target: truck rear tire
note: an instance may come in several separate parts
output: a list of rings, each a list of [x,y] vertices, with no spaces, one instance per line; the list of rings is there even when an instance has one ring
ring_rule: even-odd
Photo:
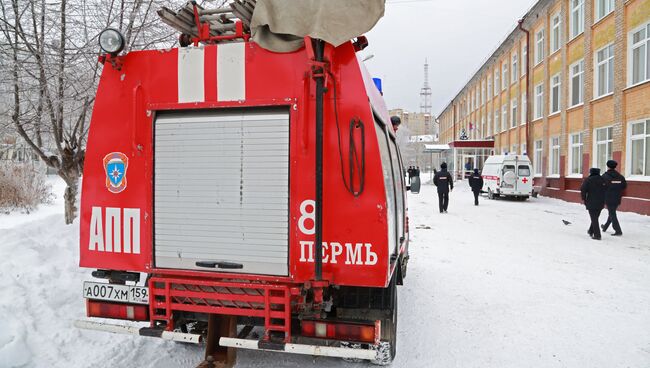
[[[397,341],[398,302],[397,293],[397,286],[394,280],[391,284],[392,292],[392,306],[391,317],[382,320],[381,331],[381,339],[380,343],[376,348],[377,354],[375,359],[370,362],[373,364],[383,366],[390,365],[393,361],[396,355]]]

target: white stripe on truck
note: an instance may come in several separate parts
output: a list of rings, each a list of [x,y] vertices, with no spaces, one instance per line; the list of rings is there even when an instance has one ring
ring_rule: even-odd
[[[204,50],[201,48],[178,48],[178,103],[205,102],[205,84],[204,77],[205,73]]]
[[[245,43],[220,44],[217,49],[217,101],[238,101],[246,99],[245,86]]]

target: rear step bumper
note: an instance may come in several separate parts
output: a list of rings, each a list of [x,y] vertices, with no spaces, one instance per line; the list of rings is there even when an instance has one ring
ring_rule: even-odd
[[[198,344],[202,342],[202,336],[198,334],[193,334],[160,330],[147,327],[142,327],[114,324],[99,322],[82,320],[78,320],[73,323],[76,328],[122,334],[151,337],[156,337],[172,341]]]
[[[360,349],[314,345],[286,343],[273,343],[255,340],[221,337],[219,341],[219,346],[243,349],[277,352],[317,356],[344,358],[367,360],[374,360],[377,356],[377,351],[370,349]],[[138,336],[156,337],[172,341],[198,344],[204,341],[202,335],[158,330],[147,327],[141,327],[82,320],[78,320],[74,322],[74,326],[81,329],[114,333]]]
[[[308,355],[369,360],[374,360],[377,356],[377,351],[368,349],[359,349],[302,344],[282,343],[265,343],[262,341],[225,337],[221,337],[219,341],[219,345],[226,347],[255,350],[270,351]]]

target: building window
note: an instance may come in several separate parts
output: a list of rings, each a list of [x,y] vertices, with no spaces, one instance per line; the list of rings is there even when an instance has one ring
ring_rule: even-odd
[[[527,145],[528,144],[524,143],[522,144],[521,145],[521,154],[523,155],[527,155]]]
[[[499,109],[497,108],[495,108],[494,117],[494,134],[496,135],[501,130],[500,127],[500,115],[501,113]]]
[[[507,81],[508,73],[508,63],[507,61],[503,63],[502,68],[502,85],[501,87],[503,91],[505,91],[507,87],[508,83]]]
[[[519,114],[518,113],[518,100],[515,96],[515,98],[511,100],[511,127],[513,128],[517,126]]]
[[[511,83],[516,83],[519,77],[518,59],[518,55],[516,51],[512,56],[512,78]]]
[[[535,119],[539,119],[543,117],[543,102],[544,88],[543,83],[541,83],[535,86],[535,94],[534,113],[534,117]]]
[[[629,71],[631,79],[631,85],[633,85],[650,80],[650,55],[648,55],[650,52],[650,22],[637,31],[631,34],[629,47],[630,53],[628,58],[631,64]]]
[[[569,173],[573,175],[582,175],[583,169],[583,142],[582,133],[571,134],[569,140],[570,144],[569,151]]]
[[[496,68],[494,72],[494,93],[495,97],[499,94],[500,82],[500,69],[498,68]]]
[[[552,137],[550,140],[550,146],[549,169],[549,175],[554,175],[559,176],[560,172],[560,137]]]
[[[552,114],[560,111],[561,91],[561,77],[559,73],[551,78],[550,102],[550,114]]]
[[[502,126],[501,131],[505,131],[507,128],[508,116],[507,118],[508,108],[507,104],[504,104],[502,107],[502,111],[501,128]]]
[[[596,80],[594,84],[596,89],[596,98],[613,92],[614,66],[614,45],[611,44],[596,52],[596,67],[595,76]]]
[[[581,60],[570,66],[571,92],[571,106],[575,106],[579,104],[583,103],[583,96],[584,80],[583,76],[584,72],[584,60]]]
[[[511,154],[516,155],[517,155],[517,145],[512,145],[511,150]]]
[[[486,101],[486,83],[484,79],[481,84],[481,104],[484,105]]]
[[[540,176],[542,175],[542,164],[543,160],[542,156],[543,152],[543,144],[542,140],[539,140],[534,142],[534,169],[535,175]]]
[[[613,127],[606,127],[606,128],[595,129],[595,166],[601,169],[601,171],[606,171],[606,162],[612,158],[613,138]]]
[[[552,17],[551,22],[551,28],[552,26],[550,44],[551,49],[551,53],[553,53],[560,49],[561,45],[561,21],[560,14],[558,13]]]
[[[522,70],[521,74],[522,76],[526,74],[527,73],[528,61],[528,49],[527,45],[524,45],[522,48],[522,61],[521,66],[522,64]]]
[[[479,133],[478,131],[479,136],[484,137],[485,137],[486,130],[485,121],[485,116],[482,116],[481,119],[481,127]]]
[[[536,41],[535,56],[535,63],[536,65],[542,62],[543,61],[545,56],[544,53],[545,48],[544,47],[544,27],[537,32],[535,37]]]
[[[630,141],[627,147],[631,147],[630,160],[630,174],[636,176],[650,176],[650,119],[640,122],[632,123],[630,129]]]
[[[584,0],[571,0],[571,23],[570,27],[571,31],[571,37],[574,38],[576,37],[584,31],[584,25],[585,21],[584,14]]]
[[[487,136],[491,136],[492,134],[492,115],[493,114],[489,113],[487,115]]]
[[[615,0],[595,0],[595,13],[596,15],[595,20],[596,22],[603,18],[614,10],[615,6]]]
[[[492,78],[490,77],[488,77],[487,81],[487,85],[488,99],[491,99],[492,97]]]
[[[524,91],[522,94],[521,101],[521,124],[524,125],[527,123],[528,116],[527,115],[527,92]]]

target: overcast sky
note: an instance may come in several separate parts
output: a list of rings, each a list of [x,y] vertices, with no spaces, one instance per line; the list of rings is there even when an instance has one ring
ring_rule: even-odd
[[[365,63],[373,76],[383,78],[384,95],[389,108],[405,108],[410,111],[419,111],[420,99],[419,93],[423,83],[423,69],[424,59],[428,58],[430,74],[429,80],[433,95],[432,102],[432,111],[436,115],[442,110],[513,28],[535,1],[528,0],[386,0],[386,14],[372,31],[367,34],[370,45],[364,52],[366,56],[375,55]]]

